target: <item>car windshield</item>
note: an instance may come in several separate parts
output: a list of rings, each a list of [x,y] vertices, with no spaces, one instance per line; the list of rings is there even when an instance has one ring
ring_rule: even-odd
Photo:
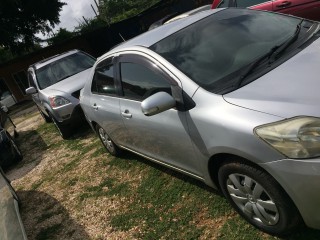
[[[150,49],[161,55],[199,85],[209,91],[216,93],[220,93],[225,86],[238,77],[239,71],[270,51],[274,47],[280,45],[294,34],[301,19],[277,14],[259,11],[253,11],[238,9],[226,9],[211,15],[173,34],[151,46]]]
[[[70,55],[42,67],[37,70],[36,73],[38,84],[41,90],[42,89],[46,88],[60,81],[87,69],[93,66],[95,60],[91,57],[81,52],[77,52],[77,53]]]

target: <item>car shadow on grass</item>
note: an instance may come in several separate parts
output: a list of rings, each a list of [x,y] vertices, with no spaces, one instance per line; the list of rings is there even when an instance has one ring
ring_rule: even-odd
[[[66,140],[73,140],[85,138],[89,135],[93,133],[93,131],[90,126],[87,122],[82,121],[73,128],[73,134]]]
[[[218,196],[223,197],[223,194],[218,190],[211,188],[201,181],[193,178],[174,170],[165,167],[159,164],[155,163],[135,154],[128,151],[124,151],[121,156],[121,159],[132,161],[137,161],[143,164],[147,165],[173,177],[187,183],[195,186],[203,190]],[[297,240],[311,240],[320,239],[320,231],[308,228],[302,225],[289,235],[282,238],[278,238],[271,236],[267,239],[276,239]],[[231,209],[231,204],[230,207]],[[265,238],[260,238],[263,239]]]
[[[23,157],[22,161],[19,162],[6,169],[6,173],[8,177],[11,181],[17,179],[21,178],[27,174],[38,165],[41,161],[43,157],[45,152],[49,148],[45,142],[36,130],[29,130],[25,131],[19,131],[19,136],[14,140],[22,153]]]
[[[28,239],[34,239],[38,240],[47,239],[90,239],[84,228],[73,219],[71,217],[66,208],[62,206],[58,200],[51,196],[43,192],[39,191],[18,191],[17,193],[20,199],[20,211],[22,219],[27,235]]]
[[[320,230],[311,229],[304,226],[302,226],[292,233],[292,234],[285,237],[282,239],[289,240],[313,240],[320,239]]]
[[[139,162],[149,166],[169,175],[174,178],[176,178],[187,183],[197,186],[197,187],[217,195],[222,196],[223,196],[221,192],[218,190],[212,188],[207,185],[203,182],[201,181],[184,174],[156,163],[146,159],[140,156],[128,151],[123,151],[121,157],[122,158],[128,160],[135,161],[139,161]]]

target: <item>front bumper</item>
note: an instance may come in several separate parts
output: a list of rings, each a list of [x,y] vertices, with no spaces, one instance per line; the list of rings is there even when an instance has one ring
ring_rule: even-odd
[[[267,163],[260,165],[264,168],[276,179],[288,194],[291,198],[297,207],[306,225],[311,228],[320,229],[320,210],[319,206],[320,200],[320,158],[315,159],[306,159],[302,160],[292,159],[285,159]]]

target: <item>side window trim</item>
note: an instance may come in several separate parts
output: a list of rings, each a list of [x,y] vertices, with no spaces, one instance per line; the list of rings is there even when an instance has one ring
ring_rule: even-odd
[[[98,63],[95,69],[94,70],[94,74],[91,83],[91,88],[90,90],[92,94],[96,95],[100,95],[114,97],[118,96],[119,92],[119,88],[117,83],[118,81],[116,75],[117,77],[116,68],[116,64],[117,57],[113,56],[109,58],[107,58]],[[114,84],[116,92],[115,94],[104,93],[91,90],[93,89],[94,79],[96,74],[96,70],[102,67],[102,66],[111,65],[112,65],[113,67],[113,72]]]
[[[120,66],[121,62],[127,62],[139,64],[144,66],[160,74],[172,85],[178,85],[178,83],[170,77],[168,73],[162,69],[159,65],[152,61],[142,56],[131,54],[123,54],[118,57],[119,73],[120,71]],[[120,76],[119,74],[119,78],[120,80]]]
[[[164,70],[157,64],[153,61],[145,57],[137,55],[131,54],[121,54],[117,59],[116,63],[117,77],[117,81],[119,84],[119,88],[120,90],[119,95],[121,98],[125,98],[124,95],[122,86],[121,75],[121,63],[129,63],[138,64],[143,66],[157,73],[163,77],[171,86],[171,90],[174,98],[183,105],[183,101],[182,90],[177,82]],[[178,94],[177,88],[181,89],[179,94]],[[134,101],[138,101],[140,100],[136,100],[128,98],[129,99]],[[172,90],[175,89],[174,91]]]

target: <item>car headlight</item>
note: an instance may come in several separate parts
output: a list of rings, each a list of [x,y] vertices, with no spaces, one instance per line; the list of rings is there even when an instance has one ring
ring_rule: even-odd
[[[50,97],[49,98],[51,107],[55,108],[58,107],[65,105],[71,102],[67,99],[63,97],[59,96],[52,96]]]
[[[309,158],[316,157],[320,156],[320,119],[313,117],[299,117],[290,119],[278,122],[257,127],[254,131],[258,136],[277,150],[283,154],[290,158]]]

